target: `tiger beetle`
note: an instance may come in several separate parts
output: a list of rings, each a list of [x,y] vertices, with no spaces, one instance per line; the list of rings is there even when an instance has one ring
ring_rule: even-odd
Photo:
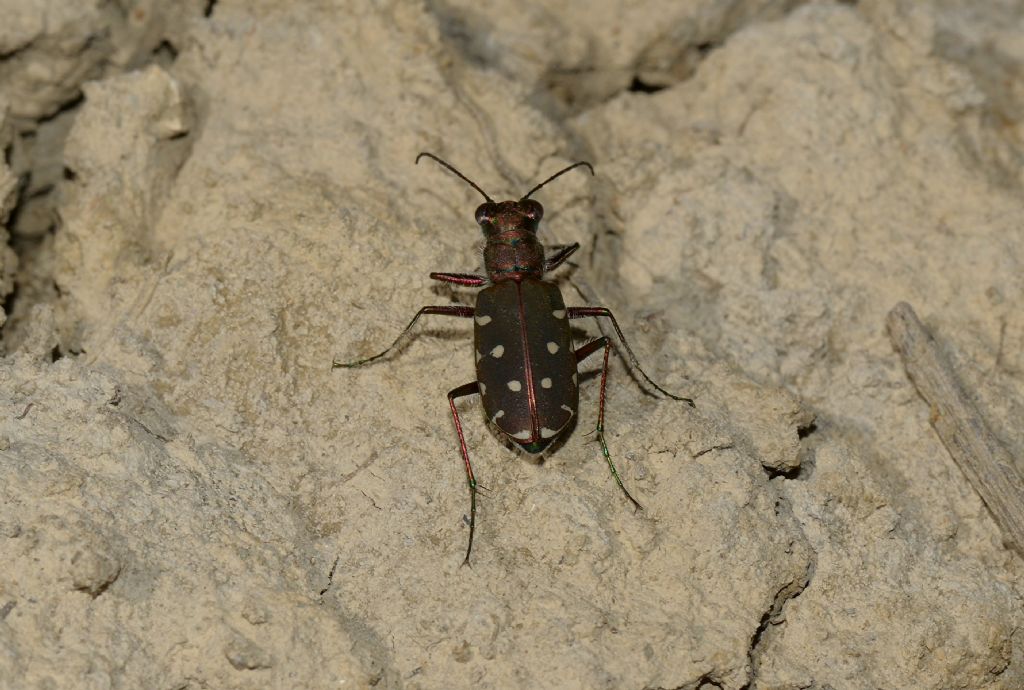
[[[578,243],[557,247],[549,257],[536,236],[544,207],[530,196],[565,173],[582,166],[595,173],[588,161],[575,162],[536,185],[517,201],[497,202],[448,162],[425,151],[416,157],[417,165],[423,157],[434,160],[480,193],[487,200],[475,210],[475,220],[485,235],[484,262],[487,275],[431,272],[430,279],[465,287],[483,287],[474,306],[423,306],[387,349],[370,357],[350,362],[333,361],[332,368],[352,368],[371,363],[391,353],[425,313],[474,319],[476,380],[451,390],[447,395],[459,441],[471,497],[468,545],[463,565],[469,563],[474,537],[477,487],[455,400],[479,393],[488,419],[498,430],[528,454],[540,454],[567,428],[578,410],[578,364],[595,352],[603,351],[596,438],[616,484],[636,509],[643,508],[625,487],[614,464],[604,436],[605,395],[611,340],[603,335],[574,350],[569,320],[590,317],[608,318],[634,369],[654,388],[667,397],[694,405],[692,400],[665,391],[642,370],[611,310],[604,307],[566,307],[558,286],[543,275],[556,269],[580,247]]]

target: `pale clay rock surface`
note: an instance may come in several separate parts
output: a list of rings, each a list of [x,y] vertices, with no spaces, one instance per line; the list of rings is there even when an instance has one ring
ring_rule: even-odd
[[[901,298],[912,302],[943,342],[994,428],[1019,458],[1024,447],[1024,279],[1020,177],[1024,56],[1008,38],[1019,3],[999,2],[988,15],[968,5],[864,1],[857,6],[766,2],[605,4],[593,9],[458,3],[393,6],[215,3],[139,4],[141,16],[105,5],[13,4],[0,37],[0,134],[20,154],[0,170],[0,220],[10,226],[41,179],[55,188],[32,201],[61,218],[54,234],[20,238],[24,266],[0,372],[0,687],[311,688],[1018,688],[1024,686],[1021,559],[1002,548],[994,522],[940,443],[884,332],[884,313]],[[545,241],[583,243],[577,267],[559,272],[570,305],[584,294],[614,309],[653,378],[696,399],[697,409],[641,393],[618,361],[610,374],[607,428],[612,455],[645,510],[632,515],[593,443],[598,377],[585,375],[578,427],[543,464],[510,453],[484,426],[476,401],[460,405],[476,472],[488,491],[482,499],[472,568],[460,568],[469,499],[444,393],[473,378],[470,325],[436,316],[388,363],[332,373],[331,358],[365,356],[386,346],[420,305],[472,299],[428,281],[430,270],[473,271],[480,265],[475,192],[414,154],[424,148],[446,157],[496,197],[513,196],[575,156],[595,161],[598,177],[568,176],[540,193]],[[67,105],[81,89],[85,97],[59,128],[37,119]],[[0,255],[0,290],[10,292],[18,258]],[[634,79],[669,86],[653,95],[624,91]],[[14,175],[37,175],[19,194]]]

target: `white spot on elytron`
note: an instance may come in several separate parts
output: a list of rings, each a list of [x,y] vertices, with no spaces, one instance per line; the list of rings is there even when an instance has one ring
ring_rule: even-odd
[[[516,380],[511,380],[506,384],[510,390],[514,392],[518,392],[523,388],[520,382]]]
[[[571,417],[574,413],[574,411],[568,406],[563,404],[562,406],[561,404],[561,409],[567,411]]]
[[[480,382],[478,385],[481,396],[485,396],[486,394],[486,386],[484,383]]]
[[[476,323],[481,326],[486,325],[492,321],[492,318],[488,315],[479,315],[475,317]]]
[[[541,387],[545,389],[550,389],[552,386],[552,380],[546,377],[541,380]]]
[[[479,362],[482,358],[481,352],[477,351],[475,353],[476,358],[476,362],[479,363]]]
[[[542,438],[551,438],[555,436],[558,432],[557,430],[552,430],[545,427],[541,427],[540,434]]]
[[[496,358],[501,358],[504,353],[504,345],[497,345],[490,351],[490,355]]]
[[[559,345],[554,342],[547,342],[547,348],[550,353],[553,354],[557,353],[559,349]]]
[[[492,418],[492,422],[497,423],[497,420],[505,415],[505,414],[504,410],[500,410],[496,412]]]
[[[566,313],[565,309],[557,309],[552,311],[552,315],[557,319],[561,319],[565,318]]]
[[[577,384],[577,373],[574,373],[571,378],[573,385],[576,386]]]
[[[531,437],[531,430],[524,430],[511,435],[511,437],[516,439],[523,440],[529,440]]]

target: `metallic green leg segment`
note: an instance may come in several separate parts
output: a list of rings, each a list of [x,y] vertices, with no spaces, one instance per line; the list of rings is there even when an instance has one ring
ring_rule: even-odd
[[[597,429],[597,438],[601,446],[602,452],[615,481],[626,497],[633,505],[638,510],[643,510],[642,506],[629,492],[624,485],[611,458],[609,450],[604,437],[603,428],[600,424]]]
[[[643,509],[637,500],[627,490],[612,460],[609,449],[604,436],[604,417],[606,398],[606,385],[611,345],[608,337],[601,337],[576,350],[577,363],[599,349],[604,348],[604,353],[599,400],[599,411],[596,435],[604,457],[615,481],[626,497],[638,511]]]

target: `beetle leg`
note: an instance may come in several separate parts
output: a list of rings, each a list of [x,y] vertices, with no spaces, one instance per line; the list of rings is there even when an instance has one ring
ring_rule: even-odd
[[[463,565],[468,565],[472,547],[475,525],[477,485],[472,469],[459,415],[455,403],[455,399],[479,393],[479,383],[474,381],[451,390],[447,395],[459,440],[461,452],[464,460],[471,501],[469,532],[469,540]]]
[[[574,319],[588,317],[605,317],[610,319],[616,334],[627,354],[630,363],[635,370],[640,373],[644,380],[658,391],[670,398],[688,403],[691,407],[695,407],[693,400],[688,398],[675,395],[667,391],[657,384],[644,372],[611,311],[604,307],[570,307],[566,309],[568,319]]]
[[[439,272],[432,272],[429,276],[431,279],[443,282],[455,284],[468,287],[482,287],[487,281],[486,277],[474,274],[451,273]]]
[[[598,422],[596,430],[597,439],[601,447],[602,453],[616,482],[627,498],[638,510],[642,510],[642,506],[633,497],[625,487],[612,460],[604,435],[604,417],[606,398],[606,384],[611,343],[607,337],[603,336],[575,350],[575,355],[578,363],[599,349],[604,348],[603,364],[600,388]]]
[[[546,273],[554,270],[572,255],[576,251],[579,249],[579,243],[573,243],[571,244],[558,247],[555,252],[550,258],[546,258],[544,262],[544,272]]]
[[[405,336],[413,327],[421,316],[425,314],[436,314],[468,318],[473,317],[475,312],[474,307],[460,306],[423,306],[389,347],[383,351],[371,357],[350,362],[340,362],[335,359],[332,363],[332,368],[352,368],[364,365],[383,357],[396,347]]]

